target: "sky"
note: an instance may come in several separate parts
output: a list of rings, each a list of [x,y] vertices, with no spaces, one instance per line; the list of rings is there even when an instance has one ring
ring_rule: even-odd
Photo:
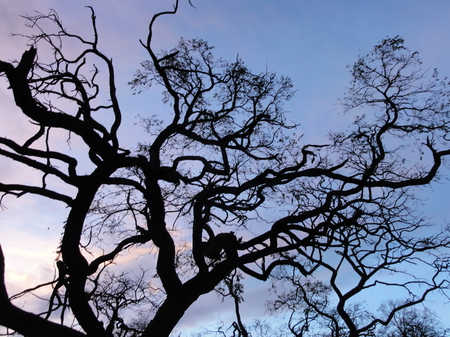
[[[439,69],[441,77],[450,76],[450,2],[443,0],[351,0],[192,0],[195,9],[184,0],[180,0],[179,12],[175,16],[165,17],[157,23],[155,31],[155,49],[171,49],[181,36],[188,38],[202,38],[215,47],[215,55],[232,61],[238,54],[254,72],[268,70],[291,77],[297,91],[295,97],[284,106],[290,113],[287,117],[300,124],[305,141],[321,142],[332,128],[346,125],[347,121],[338,102],[351,78],[347,66],[352,64],[358,56],[367,54],[377,42],[388,36],[402,36],[410,49],[419,51],[425,69]],[[82,0],[78,1],[36,0],[0,0],[0,60],[18,59],[26,48],[26,40],[10,34],[27,32],[20,15],[38,12],[47,13],[50,8],[55,9],[69,30],[90,36],[90,12],[84,6],[92,6],[96,13],[100,39],[99,48],[115,62],[120,103],[125,114],[121,137],[132,145],[143,135],[136,128],[137,116],[156,113],[164,114],[164,106],[160,104],[161,97],[158,92],[147,92],[139,96],[133,95],[127,83],[146,56],[144,49],[139,44],[139,39],[145,39],[149,21],[154,13],[173,8],[170,0]],[[4,210],[0,210],[0,241],[6,256],[8,289],[10,294],[20,290],[30,280],[47,280],[53,273],[53,266],[48,261],[54,261],[62,224],[67,212],[60,204],[32,197],[23,197],[19,199],[6,198]],[[213,293],[190,308],[178,326],[177,330],[199,327],[204,323],[227,317],[232,307],[226,303],[210,306],[211,301],[218,303]],[[5,81],[0,79],[0,132],[9,137],[20,137],[27,128],[27,123],[10,122],[18,117]],[[450,219],[447,194],[449,184],[444,180],[439,184],[423,191],[422,197],[428,200],[425,210],[438,224]],[[261,299],[267,294],[268,284],[248,280],[244,307],[250,319],[264,314],[264,303]],[[22,179],[26,173],[11,164],[0,161],[0,177],[7,180]],[[449,310],[438,299],[430,307],[442,313]]]

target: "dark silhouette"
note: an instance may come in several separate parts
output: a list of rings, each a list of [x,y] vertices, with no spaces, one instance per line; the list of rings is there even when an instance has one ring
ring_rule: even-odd
[[[226,283],[235,301],[238,318],[235,329],[246,336],[244,324],[238,309],[242,288],[230,278],[240,273],[265,281],[277,270],[294,270],[293,282],[298,275],[306,279],[319,269],[328,270],[330,285],[338,297],[337,311],[353,337],[383,321],[375,320],[360,327],[347,311],[347,304],[354,295],[382,281],[380,271],[401,272],[404,264],[412,261],[430,269],[427,279],[418,278],[391,284],[411,292],[405,306],[421,303],[429,292],[446,289],[448,235],[445,230],[421,237],[415,232],[428,225],[410,209],[414,187],[432,183],[450,150],[446,138],[449,131],[448,92],[434,73],[431,82],[424,81],[417,55],[406,50],[400,38],[386,39],[367,57],[359,59],[352,70],[354,82],[344,103],[349,109],[367,106],[372,114],[358,117],[347,133],[333,133],[330,142],[322,144],[302,144],[293,131],[298,126],[287,123],[282,103],[294,95],[290,79],[267,72],[253,74],[240,59],[230,62],[214,57],[210,46],[203,40],[181,40],[173,50],[156,54],[152,45],[154,22],[162,16],[177,13],[178,1],[173,10],[155,15],[150,22],[147,39],[141,42],[150,57],[136,73],[131,85],[138,93],[155,84],[162,85],[170,116],[166,122],[149,116],[142,120],[149,137],[135,149],[124,149],[118,136],[122,115],[117,97],[112,60],[99,50],[95,15],[92,9],[93,38],[89,40],[66,31],[56,13],[26,17],[28,24],[38,29],[52,22],[56,31],[41,30],[30,36],[32,47],[23,54],[19,64],[0,61],[0,73],[6,77],[16,104],[37,129],[24,144],[0,136],[0,155],[41,173],[41,180],[33,184],[0,184],[3,197],[32,194],[59,201],[69,210],[59,248],[58,273],[53,281],[36,286],[9,298],[3,281],[0,287],[0,324],[25,336],[168,336],[188,308],[201,296]],[[14,305],[13,299],[45,286],[53,287],[45,313],[30,313]],[[81,158],[76,158],[53,139],[55,130],[82,141],[92,168],[87,174]],[[127,252],[150,256],[141,273],[125,272],[117,266],[119,255]],[[359,280],[351,290],[342,291],[336,282],[344,264],[353,268]],[[53,60],[46,64],[38,58],[41,46],[52,49]],[[84,47],[76,54],[66,55],[64,45],[74,42]],[[280,209],[276,220],[265,214],[265,209]],[[413,147],[421,158],[408,153]],[[4,280],[3,262],[0,271]]]

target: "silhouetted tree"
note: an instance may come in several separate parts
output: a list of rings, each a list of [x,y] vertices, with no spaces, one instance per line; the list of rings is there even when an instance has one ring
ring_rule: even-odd
[[[271,314],[276,315],[288,313],[289,317],[286,328],[280,327],[277,331],[290,331],[293,336],[307,337],[311,336],[330,337],[342,337],[351,336],[352,332],[336,309],[336,304],[333,300],[332,288],[321,281],[312,282],[308,280],[296,285],[290,290],[281,292],[276,300],[268,302],[268,308]],[[426,308],[420,309],[408,300],[387,300],[376,310],[369,310],[366,303],[353,303],[345,309],[355,326],[361,327],[358,336],[375,337],[445,337],[450,330],[445,328],[436,314]],[[282,280],[292,282],[292,276],[278,275],[278,282]]]
[[[320,280],[313,279],[299,269],[281,270],[275,278],[292,284],[294,289],[284,293],[269,307],[274,310],[291,307],[290,326],[297,335],[306,336],[311,324],[328,325],[334,336],[371,336],[376,329],[391,322],[401,312],[425,300],[429,293],[436,291],[441,292],[449,286],[447,275],[449,258],[447,229],[436,228],[417,212],[414,192],[411,187],[428,183],[428,179],[435,175],[441,163],[441,155],[447,155],[448,101],[447,82],[438,80],[436,70],[427,78],[427,72],[421,69],[418,53],[409,51],[403,44],[403,39],[396,37],[382,41],[370,54],[358,59],[351,69],[353,80],[343,103],[349,111],[357,109],[362,114],[356,117],[354,130],[347,133],[331,133],[335,152],[345,163],[341,170],[348,178],[337,175],[343,182],[341,190],[334,189],[335,179],[320,182],[327,189],[332,189],[339,212],[332,215],[331,224],[326,218],[327,234],[314,248],[299,251],[297,259],[305,261],[327,275]],[[361,299],[374,298],[382,293],[398,300],[381,314],[372,311],[361,306]],[[406,267],[414,264],[413,273]]]
[[[377,336],[396,337],[446,337],[450,331],[448,328],[444,328],[442,323],[434,313],[427,309],[420,310],[415,307],[411,307],[397,313],[390,324],[385,327],[381,327],[378,331]],[[390,301],[381,309],[384,311],[388,308],[395,307],[397,303]]]
[[[290,267],[306,278],[319,269],[328,269],[330,286],[338,297],[337,312],[353,336],[372,327],[379,321],[360,327],[353,322],[346,305],[352,295],[379,284],[396,285],[411,292],[408,306],[422,301],[430,291],[447,289],[448,284],[442,275],[447,269],[449,239],[445,231],[420,238],[415,234],[427,224],[408,209],[414,187],[432,183],[450,150],[447,143],[448,123],[448,91],[434,73],[430,82],[420,84],[424,74],[417,67],[417,53],[409,53],[399,38],[384,40],[369,58],[361,58],[353,69],[354,83],[344,104],[350,108],[365,106],[374,108],[358,118],[350,132],[332,134],[330,144],[299,144],[300,137],[289,131],[297,126],[286,122],[283,102],[291,98],[293,91],[290,79],[270,72],[252,73],[240,59],[230,62],[214,57],[210,46],[203,40],[181,40],[173,50],[156,53],[153,46],[154,22],[162,16],[177,13],[178,1],[172,11],[159,13],[151,19],[147,39],[141,42],[150,57],[137,72],[131,85],[138,93],[155,84],[164,87],[164,101],[169,105],[164,120],[148,116],[143,121],[149,137],[135,149],[125,149],[118,135],[123,115],[117,97],[113,61],[99,50],[95,16],[92,9],[93,36],[91,40],[66,31],[56,13],[26,17],[30,26],[39,31],[29,37],[32,45],[17,63],[0,61],[0,71],[7,79],[16,104],[37,129],[22,143],[0,136],[0,156],[41,173],[40,180],[34,183],[10,182],[0,183],[3,197],[31,194],[59,201],[68,211],[59,248],[58,274],[53,281],[32,287],[10,298],[2,281],[0,289],[0,325],[26,336],[168,336],[188,308],[202,295],[219,288],[237,270],[254,278],[267,280],[277,267]],[[376,278],[382,271],[401,272],[396,266],[413,261],[431,269],[427,279],[413,278],[407,282],[385,281]],[[45,313],[31,313],[14,305],[14,299],[43,287],[52,286]],[[117,269],[118,255],[128,253],[156,256],[139,273]],[[341,291],[336,281],[345,263],[352,268],[359,279],[351,290]],[[77,158],[57,140],[61,134],[85,144],[86,157]],[[266,208],[280,207],[279,217],[273,220],[263,212]],[[52,52],[50,62],[37,53],[49,47]],[[228,282],[236,300],[241,289]],[[243,323],[238,320],[236,331],[243,334]],[[410,157],[411,147],[422,157]],[[416,295],[414,286],[419,284],[421,295]],[[72,51],[66,54],[66,45],[71,43]],[[56,29],[52,32],[47,25],[49,21]],[[0,270],[4,281],[4,263]],[[381,68],[371,65],[381,61]]]

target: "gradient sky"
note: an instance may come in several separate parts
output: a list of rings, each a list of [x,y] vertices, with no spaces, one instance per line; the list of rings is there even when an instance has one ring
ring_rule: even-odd
[[[387,36],[402,36],[410,50],[419,50],[424,68],[438,68],[442,77],[450,76],[450,1],[442,0],[312,0],[191,0],[196,8],[190,7],[186,0],[181,1],[178,15],[162,18],[156,26],[155,46],[159,49],[171,49],[180,37],[205,39],[216,47],[215,54],[226,59],[234,59],[238,54],[254,72],[268,70],[292,77],[297,93],[293,100],[285,106],[294,122],[301,124],[300,132],[305,134],[305,141],[323,142],[328,131],[345,125],[346,118],[336,100],[344,95],[350,76],[346,66],[352,64],[358,56],[367,54],[375,44]],[[127,83],[146,56],[138,40],[145,39],[150,18],[156,12],[173,8],[170,0],[81,0],[77,1],[49,0],[0,0],[0,60],[19,59],[26,46],[26,40],[9,34],[25,32],[24,22],[19,16],[26,13],[33,15],[35,11],[47,13],[50,8],[56,9],[69,31],[90,36],[90,12],[84,6],[92,6],[96,12],[100,38],[100,49],[114,60],[122,109],[125,113],[122,135],[131,146],[141,135],[136,129],[136,115],[163,114],[165,107],[159,103],[161,96],[156,92],[147,92],[139,96],[133,96]],[[6,198],[4,210],[0,210],[0,240],[5,252],[7,267],[7,282],[10,295],[19,291],[28,280],[47,280],[53,276],[53,261],[67,210],[57,203],[30,197],[16,199]],[[177,329],[201,327],[204,322],[214,322],[219,318],[227,319],[231,307],[228,303],[220,304],[213,294],[192,307]],[[450,219],[450,209],[447,194],[449,184],[444,180],[432,190],[424,188],[422,198],[429,200],[425,210],[438,224]],[[0,79],[0,131],[11,138],[20,136],[27,125],[11,121],[16,111],[5,81]],[[247,286],[245,308],[249,320],[264,313],[262,297],[266,296],[268,285],[251,280]],[[0,178],[12,180],[25,174],[12,164],[0,162]],[[442,314],[446,309],[438,299],[428,305]],[[211,308],[208,303],[213,298],[217,304]]]

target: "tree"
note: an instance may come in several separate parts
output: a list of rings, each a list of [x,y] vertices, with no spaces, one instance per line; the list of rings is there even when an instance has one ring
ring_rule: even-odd
[[[231,63],[213,56],[211,47],[204,40],[181,40],[173,50],[156,53],[153,46],[154,23],[163,16],[177,13],[178,1],[173,10],[156,14],[150,21],[147,39],[141,43],[149,58],[136,73],[131,87],[138,93],[155,84],[162,86],[170,117],[165,121],[149,115],[142,120],[149,137],[134,149],[125,149],[119,136],[122,114],[117,96],[113,62],[99,50],[95,15],[92,9],[93,38],[87,39],[66,30],[55,12],[26,17],[29,25],[39,31],[30,37],[31,46],[16,63],[0,61],[0,71],[7,79],[17,106],[36,128],[23,144],[5,137],[0,138],[2,157],[41,173],[35,183],[10,182],[0,183],[3,203],[9,196],[31,194],[58,201],[68,210],[59,248],[56,277],[47,283],[33,286],[9,298],[3,281],[0,290],[0,325],[26,336],[168,336],[188,308],[203,294],[228,286],[238,309],[242,289],[230,279],[237,271],[265,281],[277,270],[290,268],[303,277],[309,277],[318,269],[328,269],[330,286],[338,297],[337,311],[353,337],[389,320],[400,307],[392,308],[390,316],[359,326],[353,321],[347,305],[352,296],[379,284],[399,287],[408,291],[410,296],[402,306],[407,307],[423,301],[428,293],[448,289],[447,273],[449,238],[445,230],[420,238],[415,234],[428,224],[409,209],[415,186],[427,185],[435,179],[445,157],[450,154],[446,137],[449,130],[447,83],[437,81],[437,73],[433,74],[431,82],[420,84],[425,74],[418,69],[417,53],[409,53],[400,38],[385,39],[368,58],[361,58],[353,69],[354,83],[345,102],[347,108],[372,107],[366,117],[359,117],[350,132],[332,134],[330,143],[300,145],[300,138],[293,131],[297,126],[286,121],[283,103],[294,95],[290,78],[276,76],[273,72],[252,73],[239,58]],[[408,274],[413,280],[393,283],[376,279],[382,271],[403,273],[395,267],[410,262],[421,263],[433,271],[425,280]],[[45,287],[51,287],[44,313],[31,313],[14,305],[14,299]],[[140,273],[124,271],[117,266],[119,256],[128,252],[154,255],[157,263],[149,262]],[[347,292],[341,291],[336,281],[345,263],[352,267],[359,278],[356,286]],[[77,158],[57,141],[61,133],[84,144],[86,157]],[[279,218],[267,218],[262,211],[274,207],[280,207]],[[51,49],[51,61],[45,63],[38,51]],[[67,44],[80,46],[76,55],[65,52]],[[411,158],[408,149],[419,149],[421,158]],[[238,316],[237,331],[246,331]],[[373,62],[381,62],[381,68],[372,68]],[[0,271],[4,282],[4,266],[2,262]],[[50,21],[55,31],[46,26]]]
[[[287,328],[294,336],[321,336],[325,337],[348,336],[352,333],[338,312],[332,298],[332,288],[321,281],[310,282],[306,281],[289,291],[281,293],[277,299],[268,303],[268,308],[273,315],[288,312],[289,316]],[[376,312],[368,310],[366,303],[355,303],[350,306],[346,310],[354,325],[365,326],[371,325],[369,329],[360,329],[359,336],[378,337],[384,336],[393,337],[445,337],[450,329],[444,327],[438,316],[427,308],[419,309],[406,301],[398,301],[388,300],[379,307]],[[291,276],[285,275],[278,275],[279,279],[286,277],[285,281],[292,281]],[[380,324],[372,324],[375,320]]]
[[[380,329],[379,336],[398,337],[445,337],[449,331],[449,329],[444,328],[434,313],[426,309],[418,310],[415,306],[402,311],[394,317],[392,324],[390,326]],[[390,306],[396,306],[391,301]]]
[[[304,336],[314,323],[330,327],[333,336],[372,336],[377,328],[390,324],[400,312],[408,312],[409,308],[424,301],[430,292],[448,289],[448,281],[445,276],[448,271],[448,238],[447,229],[433,231],[433,225],[416,210],[419,203],[412,202],[417,198],[410,187],[428,183],[428,177],[436,172],[441,163],[440,154],[448,154],[447,150],[439,151],[437,147],[445,147],[448,139],[446,135],[448,106],[446,89],[447,83],[438,81],[436,69],[426,82],[426,71],[421,70],[417,52],[412,52],[405,48],[403,39],[397,37],[383,40],[370,54],[360,57],[351,69],[353,80],[347,95],[343,102],[349,111],[359,108],[364,109],[363,114],[355,118],[355,130],[348,133],[335,133],[331,135],[336,151],[345,163],[348,188],[336,189],[331,193],[341,194],[338,199],[339,208],[346,209],[346,215],[339,214],[339,220],[326,235],[323,242],[311,249],[299,252],[299,257],[328,275],[325,282],[309,277],[295,269],[281,271],[275,276],[275,280],[288,281],[295,288],[283,293],[270,306],[271,311],[287,310],[291,312],[290,326],[295,335]],[[379,295],[385,292],[399,299],[382,313],[375,313],[360,303],[375,289]],[[372,188],[372,183],[378,184],[385,179],[382,188]],[[406,264],[414,265],[415,272],[408,271]],[[323,180],[327,189],[332,183],[328,180]],[[352,193],[355,189],[359,190],[357,199]],[[367,180],[362,189],[360,179]],[[341,280],[345,274],[346,282]]]

